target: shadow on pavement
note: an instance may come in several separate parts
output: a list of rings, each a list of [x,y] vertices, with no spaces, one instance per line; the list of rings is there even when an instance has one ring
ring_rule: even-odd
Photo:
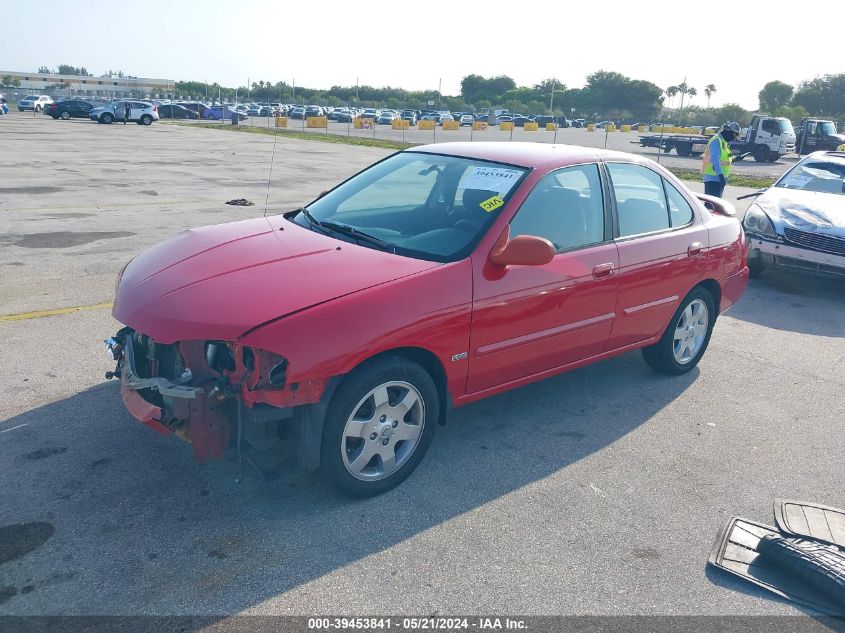
[[[120,401],[116,384],[104,384],[4,421],[0,441],[0,524],[38,524],[52,535],[34,551],[25,549],[0,567],[0,584],[7,588],[0,611],[12,614],[231,614],[253,606],[418,535],[569,466],[645,424],[697,380],[698,369],[678,378],[656,375],[633,353],[534,384],[454,411],[446,427],[439,428],[431,450],[416,473],[394,491],[362,502],[341,497],[314,475],[301,472],[284,481],[265,483],[250,475],[237,484],[238,464],[229,460],[198,467],[189,448],[176,439],[158,436],[128,417]],[[385,582],[398,571],[384,568]]]
[[[762,276],[751,280],[748,290],[738,303],[728,312],[728,316],[774,329],[831,337],[845,337],[845,320],[839,317],[845,310],[845,279],[831,279],[798,274],[777,270],[766,270]]]

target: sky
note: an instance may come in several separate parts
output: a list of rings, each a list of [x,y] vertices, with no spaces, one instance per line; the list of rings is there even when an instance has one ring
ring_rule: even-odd
[[[792,84],[821,75],[845,72],[845,55],[834,25],[841,25],[842,0],[814,0],[811,14],[829,18],[830,30],[815,31],[820,37],[795,39],[802,30],[793,23],[795,14],[766,1],[648,0],[586,4],[538,0],[528,3],[495,0],[443,3],[410,2],[363,3],[330,1],[293,3],[276,0],[179,0],[109,3],[109,11],[94,11],[89,3],[60,0],[41,0],[27,3],[7,2],[0,39],[0,71],[35,71],[40,66],[74,65],[98,76],[111,69],[142,77],[215,82],[234,87],[256,81],[285,82],[312,88],[362,84],[399,87],[411,90],[441,89],[443,94],[459,95],[461,78],[469,74],[512,76],[518,85],[531,85],[555,76],[569,87],[582,87],[587,74],[603,69],[652,82],[663,88],[684,81],[699,91],[692,104],[705,106],[704,86],[712,83],[718,88],[710,104],[738,103],[750,111],[759,108],[757,94],[765,83],[776,79]]]

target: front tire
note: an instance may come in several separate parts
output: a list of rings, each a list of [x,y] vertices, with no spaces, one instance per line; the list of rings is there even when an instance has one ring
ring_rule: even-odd
[[[678,375],[688,372],[697,365],[707,348],[717,316],[715,301],[710,292],[698,286],[687,295],[675,313],[658,343],[642,349],[642,354],[646,362],[657,371],[672,375]]]
[[[333,397],[326,415],[321,448],[321,466],[324,476],[343,493],[358,497],[378,495],[398,485],[415,470],[430,446],[439,417],[439,399],[437,389],[430,375],[418,364],[401,357],[389,357],[376,360],[361,366],[346,378]]]
[[[113,123],[114,119],[114,116],[108,113],[104,113],[106,114],[101,115],[99,121],[104,124],[109,124]]]
[[[63,120],[68,120],[71,118],[69,113],[68,111],[64,111],[58,116]]]

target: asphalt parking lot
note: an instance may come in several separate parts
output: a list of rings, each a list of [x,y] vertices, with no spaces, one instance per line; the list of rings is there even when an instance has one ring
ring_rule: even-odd
[[[251,217],[269,212],[297,207],[390,151],[277,137],[269,196],[267,184],[274,137],[165,125],[106,125],[23,116],[0,117],[0,333],[3,353],[0,374],[0,527],[12,525],[0,550],[0,614],[309,614],[433,613],[787,615],[801,611],[705,566],[719,526],[732,514],[771,524],[774,498],[794,498],[845,507],[845,435],[842,431],[845,352],[845,283],[773,273],[753,281],[742,301],[719,320],[703,362],[686,376],[669,378],[653,373],[635,352],[455,410],[416,473],[396,490],[362,502],[340,497],[313,475],[295,473],[267,483],[230,460],[198,467],[188,446],[136,424],[121,405],[117,385],[102,378],[110,366],[102,341],[119,327],[108,310],[117,273],[131,256],[185,228]],[[254,200],[253,207],[226,206],[227,199]]]

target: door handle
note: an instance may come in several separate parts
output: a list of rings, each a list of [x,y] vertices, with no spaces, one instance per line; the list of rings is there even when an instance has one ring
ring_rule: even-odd
[[[602,263],[594,267],[592,272],[594,279],[600,279],[609,277],[613,275],[614,267],[614,263]]]
[[[694,242],[688,246],[688,256],[695,256],[701,254],[704,245],[700,242]]]

